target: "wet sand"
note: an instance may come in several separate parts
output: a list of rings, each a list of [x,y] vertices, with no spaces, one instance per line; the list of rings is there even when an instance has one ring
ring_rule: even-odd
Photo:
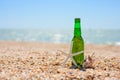
[[[79,69],[71,69],[71,60],[69,59],[64,66],[61,66],[61,64],[64,60],[67,57],[60,52],[57,50],[61,50],[67,53],[70,51],[70,44],[59,44],[51,43],[33,42],[22,42],[4,41],[0,41],[0,80],[43,80],[72,80],[70,79],[79,80],[120,80],[120,46],[112,45],[105,45],[87,44],[85,46],[85,56],[87,56],[93,53],[94,53],[94,57],[92,57],[94,60],[92,67],[93,68],[88,68],[84,71]]]

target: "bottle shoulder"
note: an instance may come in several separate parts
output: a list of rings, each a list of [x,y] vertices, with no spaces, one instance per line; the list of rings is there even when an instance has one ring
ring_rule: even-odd
[[[83,40],[83,37],[81,36],[74,36],[72,40]]]
[[[73,42],[78,43],[84,43],[84,39],[81,37],[73,37],[72,42],[75,43]]]

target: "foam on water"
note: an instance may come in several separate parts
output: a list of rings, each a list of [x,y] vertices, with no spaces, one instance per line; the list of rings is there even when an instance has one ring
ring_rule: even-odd
[[[63,35],[59,34],[55,34],[54,33],[53,38],[54,43],[60,43],[62,38],[63,38]]]
[[[17,29],[0,29],[0,40],[5,40],[20,41],[37,41],[46,42],[61,43],[71,43],[71,41],[73,37],[73,33],[74,32],[65,30],[63,31],[54,31],[56,30],[51,31],[35,30],[19,29],[15,30]],[[83,31],[82,35],[84,39],[85,43],[103,44],[111,44],[120,45],[120,29],[116,30],[113,30],[109,29],[111,30],[97,29],[83,29]]]
[[[120,47],[120,42],[116,42],[115,45],[119,45]]]

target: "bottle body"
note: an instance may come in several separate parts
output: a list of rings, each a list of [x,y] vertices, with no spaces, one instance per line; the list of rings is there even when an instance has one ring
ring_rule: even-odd
[[[76,37],[75,35],[72,40],[72,54],[73,54],[77,52],[84,51],[84,41],[82,37],[83,36]],[[73,58],[77,64],[78,67],[82,67],[83,66],[84,58],[84,52],[78,55],[74,56],[73,57]]]
[[[75,56],[73,56],[73,58],[77,65],[77,67],[83,67],[84,58],[84,41],[81,34],[81,28],[80,19],[79,18],[75,18],[74,32],[74,36],[72,40],[72,54],[75,54],[77,52],[83,51],[83,53],[79,54]]]

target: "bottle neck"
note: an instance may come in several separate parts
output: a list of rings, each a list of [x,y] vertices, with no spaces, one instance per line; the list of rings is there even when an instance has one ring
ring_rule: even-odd
[[[78,37],[81,36],[81,26],[80,22],[75,22],[74,29],[74,36]]]

